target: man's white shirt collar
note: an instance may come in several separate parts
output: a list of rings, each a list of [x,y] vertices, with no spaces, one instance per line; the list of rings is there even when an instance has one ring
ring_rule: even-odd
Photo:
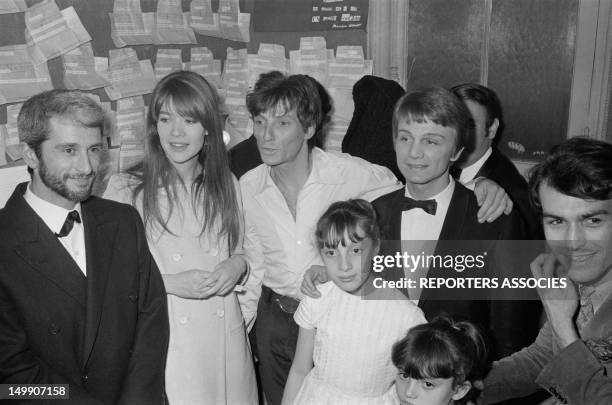
[[[462,169],[461,174],[459,179],[460,183],[465,184],[473,180],[482,167],[486,161],[492,154],[492,147],[489,147],[482,157],[471,165]]]
[[[68,210],[62,207],[60,207],[39,197],[31,191],[31,182],[28,186],[24,195],[24,199],[41,218],[53,233],[59,233],[70,211],[77,210],[82,219],[81,204],[77,203],[74,208]]]

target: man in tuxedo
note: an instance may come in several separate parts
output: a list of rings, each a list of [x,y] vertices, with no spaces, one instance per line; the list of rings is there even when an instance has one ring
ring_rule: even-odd
[[[534,239],[543,239],[542,227],[539,219],[529,203],[527,183],[525,179],[518,171],[516,167],[496,146],[504,126],[501,104],[497,95],[492,89],[473,83],[465,83],[453,87],[451,91],[461,98],[470,112],[475,124],[473,141],[471,145],[451,168],[451,174],[462,184],[470,188],[476,178],[485,177],[494,181],[506,191],[514,203],[516,208],[527,225],[530,237]]]
[[[612,144],[585,138],[572,138],[557,146],[545,160],[534,168],[529,183],[530,195],[541,215],[544,230],[550,251],[539,256],[531,265],[534,277],[566,277],[568,282],[565,288],[538,289],[548,319],[534,343],[522,350],[495,363],[484,382],[484,403],[496,403],[507,398],[523,396],[541,387],[549,391],[559,403],[575,405],[612,404]]]
[[[18,185],[0,215],[0,373],[0,384],[68,384],[69,398],[66,403],[87,404],[165,404],[164,371],[169,331],[165,292],[161,276],[149,252],[140,216],[133,207],[90,196],[103,151],[104,110],[83,93],[61,90],[52,90],[35,95],[25,102],[18,116],[18,128],[23,147],[23,156],[31,174],[31,182]]]
[[[383,196],[372,202],[379,215],[383,244],[382,255],[394,255],[401,248],[400,241],[408,241],[412,244],[423,243],[425,253],[442,256],[466,254],[468,249],[487,253],[488,270],[514,277],[520,276],[509,264],[509,245],[502,240],[522,240],[525,236],[523,221],[515,210],[491,222],[477,222],[478,205],[474,194],[449,175],[449,166],[458,159],[465,145],[469,145],[473,123],[469,112],[459,98],[449,91],[441,88],[433,88],[404,95],[397,103],[393,117],[393,135],[398,167],[406,179],[406,187]],[[538,329],[538,301],[494,300],[489,296],[473,297],[470,292],[459,289],[433,288],[420,290],[411,288],[406,292],[423,310],[428,320],[441,313],[461,316],[478,323],[488,331],[493,341],[492,357],[496,358],[513,352],[532,342]],[[385,270],[384,277],[393,281],[404,278],[413,279],[419,284],[419,278],[474,277],[480,276],[484,273],[458,273],[452,269],[424,266],[416,271],[403,267]],[[479,241],[469,246],[458,241]],[[434,241],[428,244],[420,241]]]

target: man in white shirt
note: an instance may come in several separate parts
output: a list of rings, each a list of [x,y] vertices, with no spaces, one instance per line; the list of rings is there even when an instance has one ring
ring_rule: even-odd
[[[245,216],[245,249],[251,268],[245,292],[240,298],[243,314],[250,329],[256,316],[255,330],[262,385],[269,404],[280,404],[284,387],[293,359],[298,331],[293,315],[302,296],[300,289],[305,271],[323,264],[314,241],[314,228],[320,216],[332,202],[354,198],[371,200],[402,187],[388,169],[346,154],[326,152],[313,146],[313,137],[318,136],[324,118],[316,81],[305,75],[285,76],[276,71],[262,76],[247,97],[247,106],[254,120],[254,133],[263,164],[243,175],[240,180]],[[504,196],[496,193],[499,189],[489,185],[487,199],[480,214],[483,220],[499,216],[506,208]]]
[[[66,403],[83,404],[165,404],[164,369],[169,332],[165,291],[161,277],[148,249],[140,216],[132,207],[90,196],[103,151],[104,110],[84,93],[54,90],[35,95],[25,102],[18,116],[18,128],[23,147],[23,156],[31,174],[31,182],[19,184],[0,214],[0,369],[0,384],[66,384]]]
[[[494,181],[502,187],[508,194],[528,227],[529,235],[532,239],[543,239],[542,227],[539,219],[529,203],[527,183],[510,159],[500,152],[496,145],[499,141],[504,125],[501,104],[497,95],[492,89],[475,83],[465,83],[453,87],[451,91],[461,98],[470,112],[475,124],[474,137],[472,144],[452,167],[451,172],[456,180],[471,189],[476,178],[485,177]]]
[[[314,79],[301,75],[285,76],[276,74],[263,77],[257,83],[253,92],[247,96],[247,106],[254,119],[254,134],[264,164],[243,175],[240,180],[246,223],[245,249],[251,266],[246,292],[241,300],[246,321],[250,325],[257,313],[256,334],[262,384],[268,403],[279,404],[295,350],[298,328],[293,319],[293,315],[302,296],[300,289],[304,272],[313,265],[321,265],[322,261],[314,242],[314,228],[319,217],[332,202],[353,198],[373,199],[401,187],[393,174],[387,169],[347,155],[326,152],[310,145],[323,120],[320,97]]]

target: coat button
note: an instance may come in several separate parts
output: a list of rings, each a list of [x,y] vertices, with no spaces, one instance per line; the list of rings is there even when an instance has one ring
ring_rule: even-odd
[[[55,323],[51,323],[48,327],[48,333],[54,335],[58,334],[60,332],[61,328],[57,325]]]
[[[182,258],[182,254],[180,253],[176,253],[172,255],[172,260],[177,262],[181,260]]]
[[[81,375],[81,380],[82,384],[83,384],[87,383],[88,379],[88,376],[87,375],[83,375],[82,377]]]
[[[182,324],[186,324],[188,320],[188,318],[186,317],[181,317],[179,320],[180,323]]]
[[[131,302],[136,302],[138,298],[138,295],[129,295],[129,297],[128,297]]]
[[[219,309],[219,310],[216,311],[216,315],[221,318],[224,317],[224,310]]]

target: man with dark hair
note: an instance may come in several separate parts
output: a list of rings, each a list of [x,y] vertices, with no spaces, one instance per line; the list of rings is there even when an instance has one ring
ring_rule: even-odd
[[[254,134],[250,137],[236,145],[229,151],[230,157],[230,163],[232,171],[238,179],[247,172],[263,163],[257,147],[257,143]],[[309,145],[323,148],[325,132],[325,126],[329,121],[332,108],[331,99],[325,88],[317,81],[309,76],[304,76],[315,84],[319,95],[323,117],[313,136],[309,141]],[[254,92],[260,92],[269,87],[274,87],[279,82],[284,80],[285,76],[280,71],[272,71],[261,75],[254,88]]]
[[[372,202],[380,217],[381,237],[390,244],[381,251],[383,255],[395,256],[399,249],[399,241],[409,241],[420,248],[407,251],[412,254],[421,254],[420,243],[426,253],[441,257],[487,252],[486,262],[491,264],[477,273],[480,277],[493,275],[484,271],[493,271],[503,275],[503,267],[510,267],[504,257],[508,246],[499,240],[521,240],[525,237],[524,225],[516,210],[491,222],[477,222],[478,203],[473,193],[457,182],[449,174],[449,167],[460,155],[473,134],[470,113],[458,97],[443,88],[432,88],[404,95],[397,103],[393,117],[393,133],[397,164],[406,180],[406,187],[383,196]],[[464,317],[481,325],[493,338],[492,358],[497,358],[515,351],[530,343],[538,330],[538,301],[522,301],[488,295],[476,297],[460,289],[444,288],[419,290],[418,287],[407,289],[407,295],[421,306],[428,320],[442,312]],[[454,275],[455,271],[431,265],[416,269],[403,268],[386,270],[384,274],[389,280],[413,279],[419,287],[423,278],[445,278]],[[461,241],[478,241],[470,244],[461,244]],[[512,269],[507,269],[506,274],[512,274]],[[476,277],[468,272],[465,277]],[[429,241],[435,242],[435,247]]]
[[[531,264],[533,276],[539,278],[565,277],[567,282],[565,287],[538,290],[547,315],[547,320],[534,343],[522,350],[493,364],[492,370],[484,381],[484,403],[496,403],[507,398],[524,396],[543,386],[561,403],[575,405],[612,404],[612,144],[581,137],[568,140],[554,148],[549,156],[532,170],[529,184],[530,194],[535,207],[540,211],[546,238],[551,252],[542,254]]]
[[[504,126],[501,104],[496,93],[491,89],[475,83],[465,83],[453,87],[451,91],[462,100],[470,112],[475,124],[473,144],[462,155],[454,165],[451,172],[459,182],[469,187],[478,177],[485,177],[494,181],[506,191],[514,203],[516,208],[528,226],[529,236],[534,239],[543,239],[542,227],[536,215],[529,203],[527,183],[510,159],[500,152],[496,146]]]
[[[82,93],[62,90],[52,90],[32,97],[24,103],[18,117],[18,129],[23,148],[23,157],[31,172],[31,181],[18,186],[0,214],[0,368],[0,384],[65,384],[69,386],[67,403],[84,404],[161,404],[165,402],[164,369],[168,338],[168,322],[165,292],[161,276],[148,250],[140,216],[132,207],[90,196],[103,150],[104,112],[98,104]]]
[[[354,198],[372,199],[401,187],[389,170],[346,154],[326,152],[313,144],[313,138],[323,125],[325,115],[316,81],[305,75],[286,76],[277,72],[263,75],[247,98],[247,106],[254,122],[254,134],[263,164],[243,175],[240,180],[245,216],[245,249],[251,268],[244,295],[240,298],[245,319],[250,328],[256,315],[255,327],[262,385],[269,404],[280,404],[284,387],[294,355],[299,328],[292,318],[302,296],[300,289],[303,276],[307,269],[322,262],[312,238],[317,219],[332,202]]]

